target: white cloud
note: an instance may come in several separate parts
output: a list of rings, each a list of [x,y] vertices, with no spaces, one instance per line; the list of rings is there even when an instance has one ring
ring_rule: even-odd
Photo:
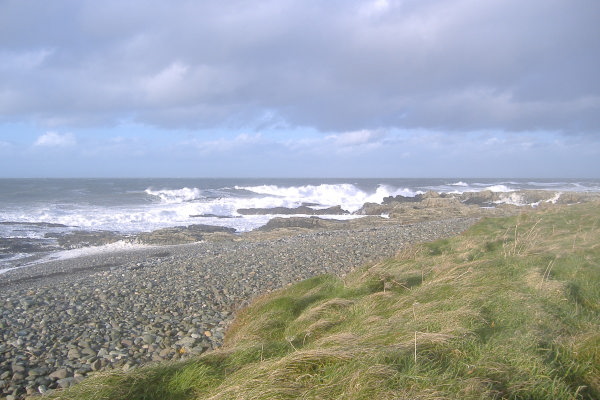
[[[220,138],[213,140],[206,141],[195,139],[189,140],[183,143],[185,146],[192,146],[204,153],[229,151],[244,146],[257,144],[263,141],[262,135],[258,134],[252,135],[244,133],[232,138]]]
[[[321,136],[303,137],[284,140],[276,143],[292,151],[300,153],[323,154],[330,154],[331,152],[342,153],[363,153],[375,149],[380,148],[385,142],[390,140],[388,133],[381,130],[358,130]]]
[[[390,8],[390,4],[388,0],[375,0],[365,4],[361,8],[361,13],[368,17],[375,16],[386,12]]]
[[[342,147],[353,147],[365,145],[379,145],[381,140],[385,135],[379,131],[365,130],[358,130],[360,131],[355,131],[336,134],[326,136],[326,139],[332,142],[336,145]]]
[[[46,132],[46,133],[38,137],[33,146],[48,147],[67,147],[72,146],[76,144],[76,140],[74,135],[70,133],[61,134],[54,132]]]
[[[176,119],[182,118],[189,119],[180,114],[181,112],[195,114],[195,118],[203,119],[197,111],[198,106],[209,109],[214,108],[212,99],[217,99],[221,96],[226,95],[238,85],[238,78],[232,74],[229,68],[225,67],[200,64],[192,65],[179,61],[174,61],[167,66],[145,76],[138,80],[138,86],[132,91],[143,93],[141,106],[150,106],[150,112],[156,120],[160,120],[160,113],[166,113],[172,115],[177,115]],[[156,106],[160,106],[160,110],[156,110]]]
[[[156,74],[146,79],[144,83],[147,94],[150,99],[160,99],[171,98],[179,93],[185,85],[186,76],[189,70],[189,66],[179,62],[175,62],[170,65]]]

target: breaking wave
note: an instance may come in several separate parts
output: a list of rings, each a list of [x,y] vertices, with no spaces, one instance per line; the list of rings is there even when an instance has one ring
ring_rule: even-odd
[[[236,189],[245,190],[261,195],[272,196],[283,200],[289,206],[296,207],[303,204],[313,204],[316,206],[327,207],[339,205],[344,209],[351,212],[358,210],[365,202],[381,203],[385,197],[401,195],[408,197],[413,197],[420,192],[404,188],[400,189],[393,188],[387,185],[379,185],[374,192],[370,193],[359,188],[352,184],[323,184],[319,185],[311,185],[287,187],[282,187],[274,185],[246,186],[236,186]]]
[[[180,203],[192,201],[201,199],[204,197],[201,190],[197,188],[191,188],[183,187],[185,188],[174,190],[153,190],[149,188],[145,190],[145,193],[149,195],[158,197],[165,203]]]

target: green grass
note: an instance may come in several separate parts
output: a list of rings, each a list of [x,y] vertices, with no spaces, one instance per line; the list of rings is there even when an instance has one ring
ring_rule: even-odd
[[[483,220],[460,236],[414,247],[387,261],[358,270],[342,280],[331,276],[316,277],[267,295],[239,314],[227,334],[224,348],[184,362],[158,364],[128,372],[101,373],[67,390],[54,394],[54,399],[437,399],[600,399],[600,207],[596,202],[583,205],[557,208],[507,218]]]

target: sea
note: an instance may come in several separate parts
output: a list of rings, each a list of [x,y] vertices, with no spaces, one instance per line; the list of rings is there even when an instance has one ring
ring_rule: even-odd
[[[125,239],[108,245],[67,250],[57,245],[57,237],[76,232],[112,232],[127,236],[162,228],[200,224],[230,227],[241,233],[258,228],[277,215],[240,215],[239,209],[286,207],[293,208],[305,205],[318,209],[339,206],[350,212],[356,212],[365,202],[381,203],[385,197],[400,195],[409,197],[431,190],[442,193],[458,193],[488,190],[506,192],[533,189],[559,191],[600,192],[600,180],[570,179],[331,179],[213,179],[145,178],[141,179],[0,179],[0,273],[52,259],[65,258],[97,252],[114,251],[142,246]],[[323,218],[358,218],[358,215],[324,215]]]

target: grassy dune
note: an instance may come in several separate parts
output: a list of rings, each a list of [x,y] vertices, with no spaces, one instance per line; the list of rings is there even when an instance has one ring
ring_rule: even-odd
[[[158,364],[128,372],[101,373],[68,390],[54,394],[54,399],[493,399],[600,399],[600,204],[592,203],[527,213],[516,217],[484,220],[456,238],[416,246],[387,261],[358,270],[342,280],[331,276],[316,277],[263,297],[239,314],[229,332],[223,349],[184,362]]]

